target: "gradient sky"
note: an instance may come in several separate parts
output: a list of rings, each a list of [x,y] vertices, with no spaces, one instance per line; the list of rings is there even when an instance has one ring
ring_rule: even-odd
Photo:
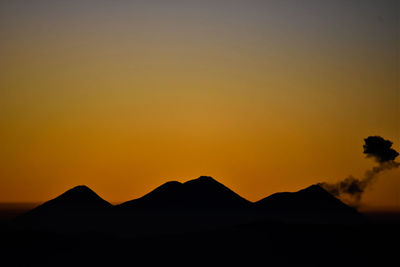
[[[55,1],[1,0],[0,5],[0,201],[45,201],[78,184],[86,184],[108,201],[119,202],[139,197],[168,180],[184,181],[203,175],[212,176],[249,200],[255,201],[277,191],[294,191],[321,181],[334,182],[351,174],[360,176],[375,163],[362,154],[363,137],[380,135],[394,142],[394,148],[400,151],[399,114],[399,1],[160,1]],[[365,206],[400,208],[400,169],[383,174],[365,196]]]

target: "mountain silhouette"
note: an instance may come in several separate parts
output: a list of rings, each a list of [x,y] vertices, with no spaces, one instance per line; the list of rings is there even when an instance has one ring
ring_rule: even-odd
[[[200,176],[202,177],[182,183],[175,181],[165,183],[144,196],[121,204],[113,208],[114,214],[119,222],[118,229],[130,234],[140,231],[140,234],[146,233],[178,233],[198,231],[218,227],[223,227],[248,221],[250,209],[252,203],[237,194],[222,184],[210,177],[206,176]]]
[[[114,206],[102,199],[86,186],[78,186],[47,202],[18,218],[16,227],[6,231],[2,236],[6,258],[2,263],[6,266],[90,266],[95,265],[124,266],[133,262],[146,262],[151,265],[157,260],[162,264],[175,264],[179,262],[186,265],[195,261],[206,264],[213,263],[224,265],[232,263],[246,265],[273,264],[281,266],[366,265],[371,262],[370,257],[364,258],[365,253],[375,256],[376,265],[382,265],[382,260],[387,258],[387,251],[393,251],[393,255],[388,262],[394,262],[397,251],[393,244],[398,238],[398,227],[373,227],[364,221],[362,215],[333,196],[318,185],[313,185],[297,192],[276,193],[255,203],[247,201],[222,184],[209,177],[203,177],[182,183],[173,181],[164,184],[140,198]]]
[[[305,222],[309,223],[313,222],[317,223],[326,222],[353,222],[362,220],[361,215],[353,208],[347,205],[335,197],[318,185],[312,185],[296,192],[283,192],[273,194],[259,201],[254,203],[254,207],[258,212],[269,215],[278,219],[288,222]]]
[[[85,185],[79,185],[67,191],[54,199],[48,201],[34,209],[30,212],[36,213],[41,212],[50,212],[64,210],[94,209],[105,208],[113,206],[108,202],[104,200],[100,197],[93,191]]]
[[[345,204],[318,185],[313,185],[294,193],[286,192],[274,194],[254,203],[247,200],[237,194],[224,185],[207,176],[202,176],[196,179],[185,182],[170,181],[160,186],[142,197],[114,206],[100,197],[86,186],[77,186],[21,216],[16,220],[19,225],[35,228],[64,232],[93,230],[97,231],[136,235],[140,234],[171,233],[194,231],[243,224],[252,225],[253,222],[273,222],[296,223],[353,223],[362,221],[362,216],[354,209]]]
[[[222,184],[210,177],[206,176],[201,176],[202,177],[182,183],[175,181],[167,182],[146,195],[140,198],[123,203],[117,207],[119,208],[137,210],[189,210],[193,211],[198,210],[208,211],[213,210],[233,210],[247,208],[251,203],[251,202],[243,198]]]
[[[104,200],[88,187],[83,185],[79,185],[65,192],[59,196],[42,204],[30,211],[17,218],[16,222],[20,225],[36,228],[52,230],[61,230],[59,231],[70,230],[85,229],[90,225],[97,226],[100,218],[104,216],[107,210],[109,210],[112,206],[110,203]]]

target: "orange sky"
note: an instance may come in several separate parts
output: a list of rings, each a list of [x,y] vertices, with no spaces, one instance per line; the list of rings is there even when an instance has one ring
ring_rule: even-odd
[[[0,6],[0,29],[4,39],[0,44],[0,201],[45,201],[78,184],[86,184],[107,200],[113,202],[124,201],[139,197],[167,180],[185,181],[203,175],[212,176],[249,200],[255,201],[277,191],[293,191],[321,181],[334,182],[349,175],[360,176],[375,163],[362,154],[363,137],[379,135],[394,142],[394,148],[400,150],[399,119],[399,11],[397,1],[332,1],[325,3],[309,0],[300,6],[293,1],[266,2],[252,1],[141,1],[119,2],[113,5],[106,1],[1,1]],[[400,169],[383,174],[365,196],[364,205],[400,208]]]

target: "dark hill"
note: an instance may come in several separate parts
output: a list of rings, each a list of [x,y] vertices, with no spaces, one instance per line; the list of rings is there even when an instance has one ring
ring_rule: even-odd
[[[276,193],[261,200],[255,203],[254,204],[255,209],[259,212],[290,223],[296,223],[300,222],[309,223],[332,223],[359,222],[362,220],[362,216],[353,208],[345,204],[318,185],[314,185],[296,192],[288,192]]]
[[[210,177],[202,176],[202,177],[182,183],[174,181],[165,183],[148,194],[138,199],[132,200],[119,205],[119,208],[129,209],[152,210],[164,210],[168,209],[177,210],[219,210],[223,209],[228,210],[242,209],[248,207],[251,203],[234,192],[222,184]]]
[[[126,234],[180,233],[198,231],[218,227],[223,227],[248,221],[252,219],[249,213],[252,203],[243,198],[222,184],[209,177],[202,176],[197,179],[191,180],[184,183],[176,182],[167,182],[141,198],[126,202],[113,208],[115,218],[118,218],[118,231],[122,231]]]
[[[73,188],[69,190],[57,197],[37,207],[37,208],[31,211],[40,211],[56,209],[82,209],[103,208],[112,206],[111,204],[99,197],[96,193],[86,186],[82,185]]]
[[[96,193],[86,186],[80,185],[69,190],[57,197],[47,202],[20,216],[16,220],[16,225],[28,226],[29,227],[47,230],[57,230],[64,231],[69,229],[72,230],[86,229],[90,225],[94,228],[101,224],[101,219],[112,206],[111,204],[99,197]]]

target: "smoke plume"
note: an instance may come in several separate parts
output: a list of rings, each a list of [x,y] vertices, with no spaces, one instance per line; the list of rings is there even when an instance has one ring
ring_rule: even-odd
[[[379,165],[367,170],[361,179],[356,178],[351,175],[343,180],[333,184],[325,182],[318,184],[333,195],[340,198],[349,204],[354,206],[358,206],[364,192],[377,178],[381,172],[399,167],[400,163],[395,161],[396,157],[400,154],[392,148],[392,141],[386,140],[379,136],[371,136],[363,140],[365,143],[363,147],[364,151],[363,153],[367,155],[367,158],[373,158]]]

